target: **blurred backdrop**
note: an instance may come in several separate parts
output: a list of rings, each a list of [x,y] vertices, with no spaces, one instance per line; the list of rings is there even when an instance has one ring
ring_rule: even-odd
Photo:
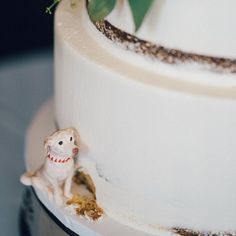
[[[51,5],[52,0],[2,0],[1,3],[0,26],[1,24],[0,33],[0,59],[11,56],[21,53],[29,52],[33,50],[50,49],[52,48],[53,36],[53,16],[45,13],[45,10],[47,6]]]
[[[1,0],[0,27],[0,95],[0,176],[0,236],[18,236],[19,209],[22,201],[22,194],[24,190],[24,186],[19,181],[20,176],[25,170],[24,158],[26,133],[32,119],[42,104],[53,96],[53,56],[52,52],[53,44],[53,16],[45,13],[46,7],[50,5],[53,1],[41,0]]]

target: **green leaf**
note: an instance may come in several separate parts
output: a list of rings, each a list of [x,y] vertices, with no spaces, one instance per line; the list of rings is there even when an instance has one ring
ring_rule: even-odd
[[[145,16],[151,5],[153,1],[154,0],[128,0],[132,13],[135,25],[135,31],[137,31],[140,27]]]
[[[90,0],[88,4],[88,12],[92,21],[96,21],[104,19],[113,9],[116,3],[116,0]]]

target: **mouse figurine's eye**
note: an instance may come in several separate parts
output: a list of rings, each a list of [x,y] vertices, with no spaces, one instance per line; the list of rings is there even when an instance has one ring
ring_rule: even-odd
[[[74,138],[70,137],[70,141],[74,140],[72,139]]]
[[[61,145],[63,144],[63,141],[59,141],[58,144]]]

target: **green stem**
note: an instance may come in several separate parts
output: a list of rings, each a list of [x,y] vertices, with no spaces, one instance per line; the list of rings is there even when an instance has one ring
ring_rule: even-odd
[[[54,6],[58,4],[61,0],[53,0],[53,2],[50,6],[46,8],[46,13],[51,14],[52,14],[52,10],[51,12],[52,8],[54,8]]]

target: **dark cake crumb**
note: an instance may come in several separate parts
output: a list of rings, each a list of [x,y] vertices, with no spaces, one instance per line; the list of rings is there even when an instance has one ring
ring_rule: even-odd
[[[171,231],[182,236],[236,236],[236,233],[232,233],[222,232],[217,233],[205,232],[206,233],[199,232],[195,232],[191,230],[180,228],[173,228]]]

